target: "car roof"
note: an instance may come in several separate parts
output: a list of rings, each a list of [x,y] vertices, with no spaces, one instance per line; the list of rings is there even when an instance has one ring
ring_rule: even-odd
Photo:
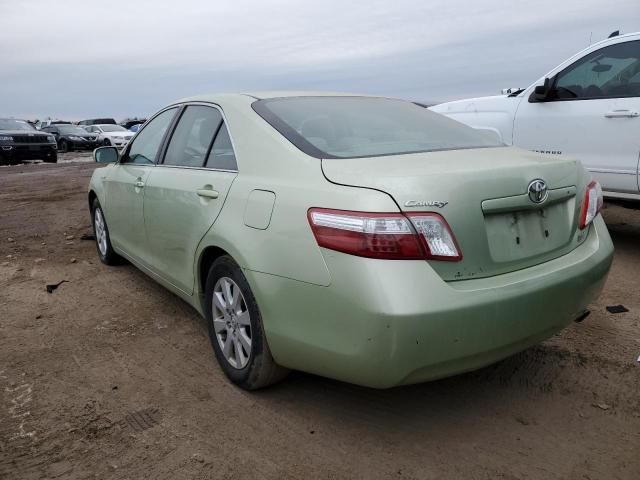
[[[358,94],[354,93],[338,92],[312,91],[258,91],[244,94],[258,99],[281,98],[285,97],[314,96],[318,97],[333,96],[372,96],[370,95]]]
[[[289,90],[285,91],[259,91],[239,93],[203,94],[185,98],[176,101],[166,106],[177,105],[190,102],[200,102],[217,104],[223,107],[234,105],[238,106],[252,103],[257,100],[277,98],[309,96],[320,97],[351,96],[377,98],[388,98],[379,96],[355,93],[316,91],[294,91]]]

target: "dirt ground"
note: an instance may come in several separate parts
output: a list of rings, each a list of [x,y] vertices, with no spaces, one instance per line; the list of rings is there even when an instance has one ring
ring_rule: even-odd
[[[542,345],[480,371],[426,384],[381,391],[366,389],[297,372],[273,388],[249,394],[229,385],[214,359],[203,322],[191,308],[130,265],[112,268],[100,264],[92,241],[80,240],[90,229],[85,190],[94,166],[87,157],[65,156],[58,165],[28,165],[0,168],[0,478],[125,479],[291,478],[526,479],[640,479],[640,253],[640,212],[608,205],[604,213],[617,248],[613,268],[603,295],[591,306],[592,315]],[[623,304],[630,312],[611,315],[604,306]],[[51,294],[44,285],[67,280]]]

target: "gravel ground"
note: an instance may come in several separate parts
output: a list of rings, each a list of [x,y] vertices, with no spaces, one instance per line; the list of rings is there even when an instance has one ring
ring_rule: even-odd
[[[95,166],[88,155],[65,154],[57,165],[33,164],[0,169],[0,459],[0,479],[62,478],[171,479],[245,478],[576,479],[640,479],[640,265],[640,212],[608,205],[604,213],[616,246],[616,256],[605,291],[591,307],[593,312],[583,324],[575,324],[542,345],[480,371],[435,382],[383,391],[371,390],[295,372],[283,384],[252,394],[233,388],[216,365],[203,322],[191,308],[130,265],[110,269],[99,262],[93,242],[80,240],[90,230],[85,188]],[[630,312],[609,314],[605,305],[623,304]],[[67,280],[49,295],[44,285]]]

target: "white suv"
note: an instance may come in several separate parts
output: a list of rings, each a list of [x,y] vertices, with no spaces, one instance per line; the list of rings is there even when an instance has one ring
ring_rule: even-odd
[[[570,58],[526,89],[514,89],[503,91],[504,95],[456,101],[437,105],[430,109],[476,128],[491,130],[500,135],[505,143],[552,155],[568,155],[580,160],[600,183],[608,197],[640,200],[638,173],[640,157],[640,32],[610,38],[595,44]]]

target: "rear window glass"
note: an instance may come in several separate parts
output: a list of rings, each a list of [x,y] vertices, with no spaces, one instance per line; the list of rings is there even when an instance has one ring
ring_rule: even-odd
[[[496,138],[409,102],[400,100],[368,97],[289,97],[260,100],[253,103],[254,110],[290,141],[305,153],[320,158],[351,158],[449,150],[504,146]]]

